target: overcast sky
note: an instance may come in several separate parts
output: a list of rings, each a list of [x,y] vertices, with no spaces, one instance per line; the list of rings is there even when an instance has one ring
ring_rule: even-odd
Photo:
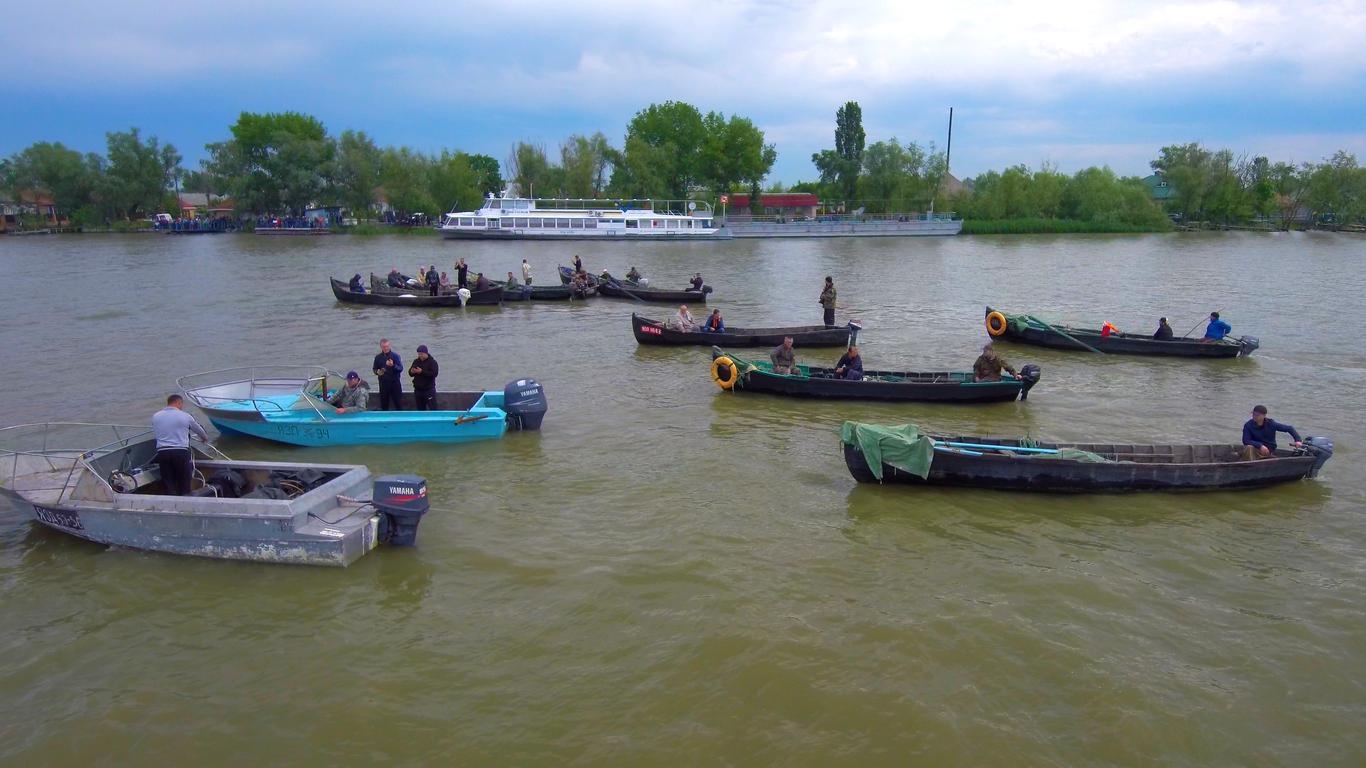
[[[772,178],[790,183],[815,178],[810,153],[833,145],[834,113],[848,99],[861,103],[869,142],[890,137],[944,146],[949,106],[955,107],[952,166],[960,178],[1022,162],[1034,169],[1048,162],[1067,172],[1102,163],[1125,175],[1147,173],[1147,163],[1164,144],[1193,141],[1275,160],[1313,161],[1344,148],[1366,161],[1366,0],[1275,2],[1109,2],[790,2],[783,0],[730,0],[726,2],[446,2],[211,3],[81,2],[11,4],[0,16],[0,156],[17,152],[36,140],[59,141],[83,151],[103,151],[103,132],[136,126],[176,145],[194,167],[208,142],[222,139],[239,112],[297,110],[318,116],[334,134],[346,128],[365,129],[381,144],[484,152],[504,163],[514,142],[527,139],[554,150],[567,134],[603,131],[618,146],[630,115],[650,103],[672,99],[753,119],[779,151]]]

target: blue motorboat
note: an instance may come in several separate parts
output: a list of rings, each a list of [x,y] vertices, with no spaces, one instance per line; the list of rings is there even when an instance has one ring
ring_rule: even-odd
[[[343,376],[322,367],[235,368],[197,374],[180,379],[178,383],[188,400],[197,405],[220,432],[241,434],[305,447],[418,442],[454,443],[502,437],[508,429],[538,430],[547,408],[544,390],[534,379],[518,379],[499,391],[437,392],[436,410],[414,411],[410,393],[402,411],[380,411],[378,393],[369,393],[367,410],[339,414],[327,400],[346,382]]]

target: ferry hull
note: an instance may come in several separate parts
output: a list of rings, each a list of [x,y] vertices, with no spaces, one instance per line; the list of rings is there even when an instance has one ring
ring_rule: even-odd
[[[719,240],[730,239],[731,234],[725,230],[712,230],[704,232],[671,231],[659,232],[646,230],[640,231],[616,230],[591,230],[541,231],[512,229],[486,230],[442,228],[443,239],[496,241],[511,240],[587,240],[600,241],[604,240],[661,241],[696,240]]]
[[[731,224],[726,228],[732,238],[801,238],[948,236],[958,235],[962,227],[962,220],[934,220],[928,221],[826,222],[755,223]]]

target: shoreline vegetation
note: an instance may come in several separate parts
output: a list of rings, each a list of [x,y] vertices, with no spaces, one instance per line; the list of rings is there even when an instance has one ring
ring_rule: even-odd
[[[763,209],[762,193],[806,192],[820,199],[820,213],[875,215],[948,211],[964,221],[962,234],[1129,233],[1199,229],[1360,230],[1366,223],[1366,171],[1352,154],[1340,150],[1322,162],[1296,164],[1208,149],[1196,142],[1160,148],[1147,177],[1120,177],[1107,167],[1089,167],[1068,176],[1047,163],[1036,171],[1022,164],[960,180],[949,174],[949,158],[933,143],[901,142],[894,136],[868,143],[858,102],[849,101],[835,112],[834,147],[811,155],[816,181],[764,185],[778,152],[749,117],[702,111],[690,104],[672,101],[648,105],[629,121],[619,148],[602,133],[567,136],[553,156],[541,145],[519,140],[503,164],[491,156],[447,149],[430,154],[407,147],[380,147],[364,131],[346,130],[333,137],[318,118],[294,112],[261,114],[242,112],[223,141],[208,144],[198,170],[185,169],[176,147],[134,129],[106,133],[106,154],[81,153],[57,143],[39,142],[0,160],[0,230],[140,230],[158,213],[200,222],[228,218],[248,232],[256,218],[322,216],[338,230],[366,236],[432,230],[403,223],[437,221],[448,210],[474,210],[483,198],[513,186],[525,197],[718,201],[722,194],[749,193],[751,215],[785,215],[783,209]]]

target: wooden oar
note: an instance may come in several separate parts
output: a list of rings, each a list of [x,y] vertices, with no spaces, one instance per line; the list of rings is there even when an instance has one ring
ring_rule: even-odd
[[[1025,319],[1057,334],[1069,340],[1085,349],[1098,354],[1104,354],[1102,351],[1083,342],[1053,325],[1045,322],[1031,315],[1023,315]]]
[[[628,296],[642,303],[647,303],[646,301],[627,290],[621,282],[615,278],[609,278],[608,283],[624,293]]]
[[[1185,334],[1180,338],[1187,338],[1197,329],[1200,324],[1208,321],[1208,317],[1207,317],[1199,321]],[[1222,313],[1222,309],[1216,312]]]

